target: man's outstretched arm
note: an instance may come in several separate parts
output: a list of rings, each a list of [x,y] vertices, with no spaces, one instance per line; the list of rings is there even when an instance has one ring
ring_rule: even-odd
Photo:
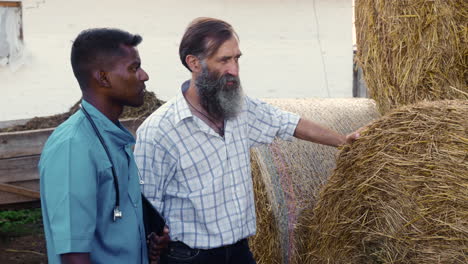
[[[335,131],[331,130],[309,120],[302,118],[301,117],[293,135],[297,138],[320,144],[332,146],[336,147],[345,144],[351,143],[356,140],[359,136],[359,132],[354,132],[350,134],[345,136],[340,134]]]

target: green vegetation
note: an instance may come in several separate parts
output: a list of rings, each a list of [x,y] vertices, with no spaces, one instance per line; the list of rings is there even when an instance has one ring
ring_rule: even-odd
[[[38,209],[20,210],[10,210],[0,211],[0,237],[5,237],[18,236],[40,232],[42,232],[42,219],[41,210],[39,207]]]

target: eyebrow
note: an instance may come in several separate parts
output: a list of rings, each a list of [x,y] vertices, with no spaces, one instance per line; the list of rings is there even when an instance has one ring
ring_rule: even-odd
[[[227,60],[228,60],[234,57],[236,58],[240,58],[242,55],[242,53],[239,53],[235,56],[224,56],[219,59],[220,61]]]
[[[141,65],[141,61],[140,60],[136,60],[130,64],[129,67],[131,67],[135,66],[140,67]]]

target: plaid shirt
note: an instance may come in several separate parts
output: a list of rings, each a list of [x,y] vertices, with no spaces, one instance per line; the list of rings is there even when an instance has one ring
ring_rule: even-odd
[[[165,219],[170,230],[171,240],[183,242],[193,248],[206,249],[232,244],[256,233],[256,219],[250,160],[250,148],[260,144],[271,143],[276,136],[286,140],[291,140],[300,116],[278,109],[263,102],[246,97],[241,113],[234,119],[225,121],[225,134],[224,139],[200,119],[192,114],[181,91],[176,97],[162,106],[143,122],[137,132],[137,143],[135,147],[135,158],[143,180],[143,192]],[[186,81],[183,86],[183,91],[189,85]]]

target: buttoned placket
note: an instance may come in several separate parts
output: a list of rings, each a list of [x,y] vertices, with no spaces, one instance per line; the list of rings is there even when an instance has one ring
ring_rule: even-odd
[[[201,131],[210,135],[214,136],[218,139],[222,141],[223,147],[226,157],[226,170],[224,171],[224,175],[228,175],[229,179],[233,182],[234,192],[227,195],[233,196],[237,199],[234,199],[236,204],[235,208],[236,214],[236,220],[239,220],[239,216],[241,215],[241,202],[238,195],[236,194],[240,192],[238,182],[233,172],[232,168],[231,159],[229,153],[229,148],[232,144],[231,143],[232,139],[232,135],[231,131],[232,123],[231,121],[225,121],[225,131],[224,138],[217,133],[202,120],[198,116],[195,120],[195,117],[193,120]],[[240,229],[243,234],[244,225],[240,221],[236,221],[237,225],[235,227]]]
[[[231,142],[233,141],[233,136],[231,130],[231,129],[233,125],[233,121],[228,121],[225,123],[225,127],[224,148],[226,153],[228,169],[228,174],[231,179],[233,183],[234,189],[235,190],[233,194],[231,194],[237,198],[235,200],[237,205],[236,208],[237,216],[238,218],[241,214],[241,202],[239,198],[238,193],[240,193],[239,186],[239,184],[234,174],[232,163],[229,153],[233,153],[233,150],[230,150],[230,148],[235,148]],[[242,221],[237,221],[237,225],[236,227],[242,230],[244,225],[240,222]]]
[[[133,155],[132,144],[128,144],[124,146],[125,151],[128,161],[128,177],[129,187],[132,181],[131,176],[132,175],[131,170],[132,166],[136,171],[139,178],[138,179],[138,183],[139,183],[138,187],[141,189],[140,185],[143,184],[137,167],[135,162],[133,158]],[[142,263],[146,263],[145,258],[145,254],[144,254],[146,246],[146,240],[144,226],[143,226],[139,224],[138,227],[140,234]],[[138,204],[132,198],[128,192],[128,194],[130,197],[131,202],[133,203],[134,211],[138,220],[140,223],[143,221],[143,217],[142,212],[138,212]],[[149,252],[146,253],[149,254]],[[134,166],[131,165],[133,164]]]

